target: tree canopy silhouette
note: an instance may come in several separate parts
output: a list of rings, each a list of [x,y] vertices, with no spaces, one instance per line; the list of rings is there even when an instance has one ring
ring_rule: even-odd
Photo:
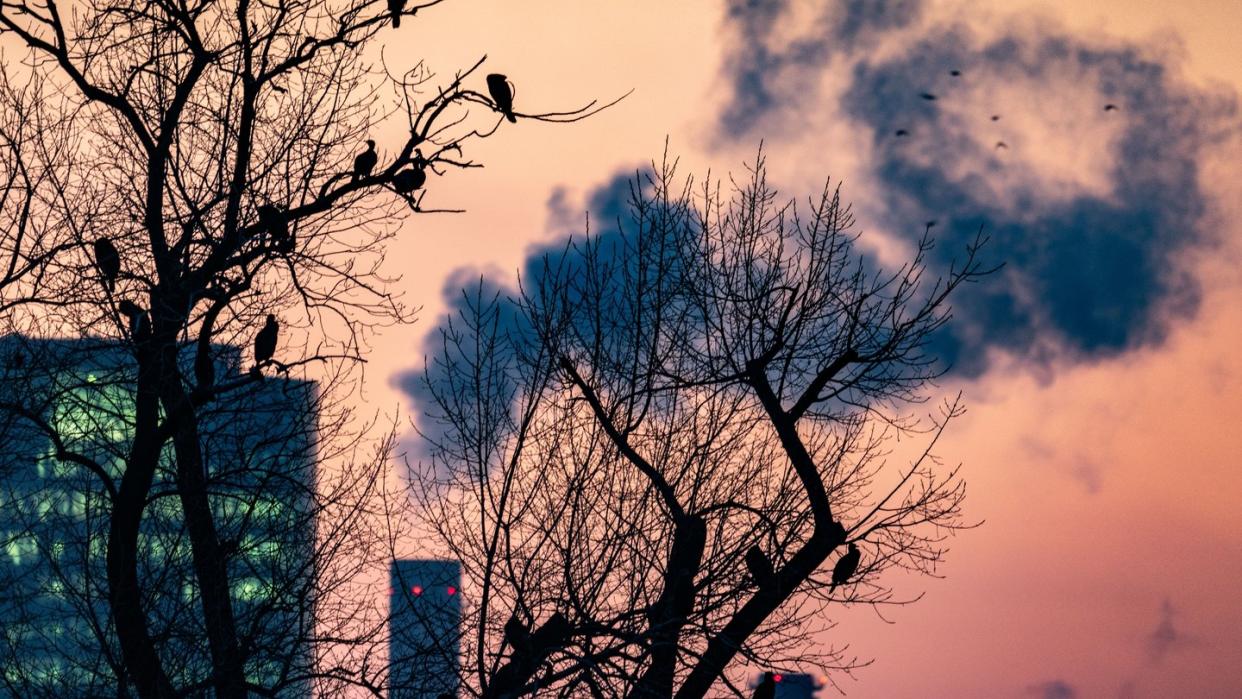
[[[340,593],[367,561],[382,558],[389,543],[372,500],[381,493],[388,436],[371,434],[343,400],[355,390],[355,370],[374,328],[413,319],[381,270],[384,247],[407,214],[456,210],[431,203],[437,188],[426,179],[479,165],[467,156],[472,141],[493,135],[500,122],[483,71],[484,59],[439,80],[421,61],[396,74],[378,70],[366,58],[402,22],[443,3],[360,0],[259,3],[252,0],[130,3],[100,0],[87,3],[5,2],[0,13],[0,39],[7,51],[0,73],[0,262],[0,332],[31,338],[96,338],[96,356],[113,361],[112,381],[134,399],[120,426],[93,436],[110,444],[105,462],[76,451],[35,394],[6,395],[0,408],[47,439],[70,471],[85,474],[105,496],[95,537],[81,540],[84,560],[107,559],[91,585],[67,575],[70,592],[107,608],[87,645],[57,653],[103,656],[90,681],[119,696],[170,697],[209,692],[221,698],[272,694],[312,685],[329,695],[347,684],[382,693],[385,669],[367,659],[381,639],[382,619],[368,627],[369,601]],[[320,462],[341,465],[340,471],[319,472],[304,505],[317,534],[310,569],[287,566],[269,605],[238,601],[245,527],[224,513],[263,505],[258,483],[280,469],[212,466],[224,441],[210,415],[248,405],[241,396],[264,394],[256,376],[221,367],[223,347],[254,347],[259,364],[275,352],[275,329],[257,329],[278,314],[281,319],[281,371],[290,379],[315,375],[319,429],[311,445]],[[149,527],[185,535],[183,555],[148,571]],[[315,610],[313,624],[286,624],[278,636],[265,635],[275,606],[292,598]],[[16,691],[27,696],[66,694],[67,678],[29,676]],[[571,122],[603,108],[594,101],[581,108],[523,115],[538,121]],[[405,134],[379,143],[374,155],[358,161],[358,145],[375,133]],[[0,666],[22,664],[12,646],[0,649]],[[182,573],[190,591],[170,593],[164,584]],[[239,417],[224,424],[274,425]],[[304,658],[281,648],[314,647]],[[97,272],[104,284],[81,284]],[[20,45],[28,55],[9,61]]]
[[[943,429],[963,408],[951,397],[924,419],[915,413],[945,368],[927,350],[930,337],[949,319],[949,294],[984,274],[972,245],[959,266],[938,280],[926,273],[927,237],[904,266],[887,272],[857,251],[853,217],[836,186],[828,186],[804,208],[782,201],[767,182],[761,156],[744,179],[725,192],[718,181],[681,184],[668,160],[631,183],[627,214],[605,233],[586,232],[528,265],[517,291],[507,295],[486,281],[465,290],[456,311],[441,324],[417,392],[425,414],[417,424],[431,451],[411,467],[414,490],[446,552],[474,563],[465,572],[479,598],[466,625],[464,682],[479,696],[550,695],[704,697],[719,683],[744,696],[743,660],[764,667],[850,667],[856,662],[834,646],[808,646],[810,635],[836,604],[891,605],[913,601],[885,586],[892,568],[931,573],[942,556],[945,536],[972,523],[963,520],[964,482],[932,452]],[[560,616],[567,622],[565,640],[540,660],[506,648],[518,634],[505,619]],[[851,583],[836,590],[830,559],[850,543],[839,569]],[[898,436],[904,449],[888,455]]]

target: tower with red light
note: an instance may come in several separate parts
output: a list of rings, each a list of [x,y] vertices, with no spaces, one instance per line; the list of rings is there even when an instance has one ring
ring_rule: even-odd
[[[434,699],[444,693],[455,694],[459,683],[459,655],[461,610],[460,565],[456,560],[400,559],[392,562],[390,587],[389,654],[390,699]]]
[[[823,681],[815,676],[802,673],[785,673],[775,672],[773,678],[776,683],[775,699],[815,699],[817,693],[823,686]],[[764,677],[761,672],[755,679],[751,686],[757,685]]]

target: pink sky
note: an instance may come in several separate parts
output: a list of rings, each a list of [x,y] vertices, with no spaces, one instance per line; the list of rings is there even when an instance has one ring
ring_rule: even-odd
[[[1235,435],[1242,434],[1242,370],[1235,351],[1242,343],[1242,236],[1237,123],[1222,124],[1234,136],[1195,155],[1216,246],[1188,245],[1172,261],[1196,278],[1204,294],[1196,312],[1167,315],[1168,338],[1104,356],[1057,355],[1043,367],[999,351],[981,376],[946,381],[944,391],[964,390],[971,412],[951,430],[942,453],[967,465],[967,512],[987,524],[956,539],[938,580],[894,581],[901,592],[928,592],[919,604],[888,612],[889,625],[867,609],[837,609],[833,640],[876,663],[837,681],[852,697],[1242,697],[1242,605],[1235,596],[1242,573],[1242,486]],[[487,53],[487,67],[511,76],[521,105],[557,108],[636,90],[625,102],[589,120],[565,127],[520,122],[472,150],[487,168],[438,180],[428,197],[467,214],[414,217],[388,252],[388,270],[405,274],[398,287],[424,309],[417,326],[387,331],[372,342],[364,400],[391,415],[415,410],[393,377],[421,366],[421,342],[444,310],[441,291],[450,273],[463,267],[491,270],[508,282],[532,245],[554,239],[547,201],[564,187],[573,213],[583,215],[584,197],[615,174],[660,156],[666,135],[688,169],[738,170],[762,137],[767,140],[770,167],[787,194],[806,197],[829,175],[843,178],[870,248],[882,251],[901,247],[879,216],[871,132],[843,116],[842,91],[850,77],[848,57],[816,74],[823,102],[754,126],[743,138],[720,137],[717,117],[730,96],[726,56],[744,57],[724,23],[723,3],[706,1],[598,3],[575,0],[456,0],[420,15],[387,44],[386,59],[397,64],[422,56],[443,75]],[[1161,61],[1182,85],[1226,96],[1242,89],[1242,55],[1236,42],[1242,4],[1229,0],[1173,3],[1135,0],[970,2],[934,1],[909,37],[958,22],[981,34],[1034,31],[1060,33],[1092,46],[1135,46]],[[1054,75],[1033,91],[999,78],[972,89],[964,100],[973,110],[1005,103],[1011,146],[1003,174],[988,179],[1001,208],[1012,191],[1030,191],[1052,200],[1086,194],[1109,198],[1116,132],[1072,112],[1082,103],[1095,120],[1098,99],[1074,76]],[[881,56],[903,50],[904,35],[890,35],[855,51]],[[774,36],[792,42],[808,30],[794,16]]]

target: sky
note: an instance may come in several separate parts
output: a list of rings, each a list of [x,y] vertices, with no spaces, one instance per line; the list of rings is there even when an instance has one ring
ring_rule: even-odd
[[[463,280],[482,275],[510,284],[529,255],[576,229],[587,214],[607,216],[620,177],[661,156],[666,142],[685,172],[740,172],[762,140],[773,180],[787,196],[806,198],[831,177],[855,206],[864,248],[881,261],[901,259],[928,220],[936,219],[941,265],[982,227],[1006,269],[958,298],[952,330],[936,346],[955,366],[938,390],[964,393],[970,412],[951,428],[941,452],[965,465],[968,514],[985,524],[956,538],[937,579],[893,580],[898,591],[925,595],[919,603],[877,615],[868,609],[837,608],[834,640],[874,663],[835,681],[850,697],[1242,697],[1242,605],[1234,597],[1242,572],[1242,482],[1235,438],[1242,409],[1242,273],[1242,146],[1237,96],[1242,84],[1236,28],[1242,25],[1242,4],[1230,0],[1142,1],[783,0],[582,2],[578,0],[452,0],[405,23],[384,50],[392,65],[422,59],[445,76],[487,54],[486,67],[513,79],[518,109],[553,110],[634,92],[615,107],[575,125],[509,124],[469,153],[487,167],[434,180],[426,201],[467,211],[409,219],[386,257],[400,292],[423,309],[417,325],[387,330],[373,340],[361,402],[406,421],[419,410],[407,389],[409,373],[421,369],[425,343]],[[402,136],[396,123],[379,145]]]

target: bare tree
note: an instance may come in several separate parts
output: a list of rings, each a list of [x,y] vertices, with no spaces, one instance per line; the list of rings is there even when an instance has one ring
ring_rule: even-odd
[[[702,697],[720,682],[740,694],[739,660],[789,670],[804,662],[847,669],[859,663],[839,646],[813,646],[808,634],[827,625],[828,606],[908,604],[885,583],[890,568],[933,574],[948,535],[968,525],[960,512],[965,490],[956,467],[944,467],[932,450],[947,423],[963,410],[955,398],[921,419],[916,411],[943,370],[928,351],[928,342],[949,317],[947,298],[957,287],[986,273],[976,260],[976,244],[944,279],[928,279],[925,255],[932,243],[925,237],[909,264],[885,273],[855,252],[854,217],[831,185],[801,214],[767,185],[761,156],[745,181],[723,196],[717,182],[678,185],[674,165],[666,162],[631,186],[629,218],[618,233],[584,236],[544,259],[512,298],[480,286],[464,292],[460,311],[446,321],[422,379],[426,415],[418,424],[432,448],[412,472],[415,492],[444,549],[462,561],[474,602],[463,631],[463,681],[481,697],[566,696]]]
[[[477,165],[464,154],[472,139],[489,137],[507,120],[573,121],[600,109],[594,103],[565,113],[531,113],[477,64],[440,80],[421,63],[395,73],[369,65],[364,57],[389,28],[443,2],[307,1],[82,2],[68,7],[48,2],[0,2],[0,45],[25,54],[0,68],[0,177],[6,184],[0,203],[0,302],[15,372],[3,401],[8,428],[37,432],[64,479],[57,491],[90,494],[90,505],[62,514],[83,532],[76,545],[81,570],[61,576],[90,626],[81,642],[95,649],[87,675],[113,678],[115,693],[165,698],[210,689],[218,696],[271,695],[312,684],[327,692],[348,683],[381,693],[384,672],[367,661],[380,630],[354,624],[367,602],[335,593],[387,551],[382,477],[391,438],[368,434],[370,425],[347,407],[368,337],[377,326],[412,321],[413,315],[380,272],[384,247],[406,213],[448,210],[430,205],[436,175]],[[98,382],[122,387],[122,430],[105,429],[99,416],[66,424],[53,416]],[[50,518],[34,505],[29,526],[5,535],[18,547],[33,541],[48,568],[62,552],[42,551],[38,536]],[[67,678],[16,676],[23,692],[65,692]],[[374,149],[363,144],[391,120],[401,120],[409,135]],[[274,550],[266,575],[251,575],[252,544]],[[272,419],[292,404],[318,415],[316,425]],[[251,521],[280,497],[291,506],[287,520]],[[293,532],[316,528],[310,539],[282,541],[273,534],[274,521]],[[272,382],[268,376],[304,377],[313,368],[320,383]],[[307,454],[340,469],[306,474]],[[270,395],[278,386],[299,388],[277,408]],[[254,360],[228,356],[228,348],[253,346]],[[42,374],[43,394],[15,389]],[[264,580],[264,589],[239,595],[249,580]],[[22,491],[23,502],[35,502],[47,488]],[[60,345],[39,342],[58,337],[85,339]],[[258,438],[264,447],[238,451]]]

